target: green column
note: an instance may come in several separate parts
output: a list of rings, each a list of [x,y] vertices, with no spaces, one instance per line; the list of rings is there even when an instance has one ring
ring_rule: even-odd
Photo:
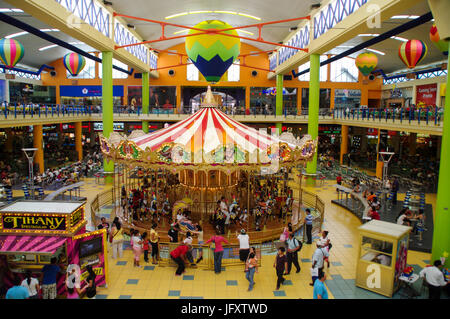
[[[450,188],[450,165],[447,164],[450,160],[450,77],[447,77],[446,95],[445,98],[443,131],[442,138],[440,164],[438,182],[437,199],[436,204],[434,226],[432,248],[432,256],[431,263],[443,256],[445,252],[450,253],[450,196],[448,196],[448,191]],[[446,262],[446,267],[450,267],[449,257],[448,255]],[[450,72],[450,54],[447,67]],[[449,49],[450,47],[450,40],[449,42]]]
[[[149,114],[149,72],[143,72],[142,75],[142,114]],[[148,133],[149,129],[148,128],[148,122],[149,121],[146,120],[142,121],[142,130],[146,133]]]
[[[276,74],[276,116],[283,115],[283,76],[282,74],[278,74],[277,76]],[[282,126],[282,122],[277,122],[276,125],[277,130],[278,134],[281,134]]]
[[[112,62],[113,56],[112,52],[107,51],[102,53],[102,112],[103,130],[103,134],[107,139],[113,131],[113,87],[112,68],[113,64]],[[104,171],[114,173],[114,162],[104,159]],[[106,183],[112,183],[112,176],[107,176],[105,180]]]
[[[309,101],[308,124],[308,134],[311,135],[312,139],[316,139],[318,136],[318,128],[320,92],[320,80],[319,76],[320,64],[320,54],[310,54],[310,72],[309,95]],[[317,165],[317,152],[315,152],[314,156],[312,161],[307,163],[306,172],[309,174],[315,174]]]

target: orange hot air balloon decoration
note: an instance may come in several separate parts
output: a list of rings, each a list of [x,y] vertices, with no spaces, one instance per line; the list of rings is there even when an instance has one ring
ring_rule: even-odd
[[[398,54],[400,58],[403,62],[408,68],[414,68],[426,55],[427,51],[427,47],[423,41],[417,40],[410,40],[400,45]]]
[[[378,60],[377,56],[373,53],[366,52],[364,53],[359,54],[355,60],[355,64],[359,70],[364,76],[368,76],[376,67],[378,62]]]

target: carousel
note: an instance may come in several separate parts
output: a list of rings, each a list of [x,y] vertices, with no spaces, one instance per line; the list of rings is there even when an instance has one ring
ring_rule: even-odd
[[[269,134],[264,130],[257,130],[234,120],[218,109],[216,100],[209,86],[200,108],[196,113],[183,120],[154,132],[147,134],[142,131],[134,131],[127,137],[113,132],[108,139],[100,134],[100,145],[105,158],[113,161],[125,179],[119,178],[116,187],[121,192],[120,203],[123,207],[119,215],[127,226],[149,229],[152,223],[157,222],[159,227],[163,228],[176,221],[187,230],[194,230],[196,224],[201,224],[206,234],[222,227],[241,229],[245,227],[249,231],[259,231],[265,226],[279,228],[281,224],[292,211],[294,200],[292,192],[287,186],[287,176],[292,167],[304,166],[313,156],[317,148],[317,140],[312,140],[310,136],[295,137],[292,132],[285,132],[280,135]],[[128,203],[133,203],[135,192],[139,192],[144,205],[139,204],[138,212],[125,209]]]

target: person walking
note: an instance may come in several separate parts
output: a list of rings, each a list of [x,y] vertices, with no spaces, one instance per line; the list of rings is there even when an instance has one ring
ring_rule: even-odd
[[[224,249],[223,248],[222,243],[230,244],[226,239],[219,235],[220,232],[218,230],[217,235],[216,235],[212,237],[207,241],[206,240],[205,244],[213,243],[212,247],[210,247],[214,249],[214,270],[216,274],[219,274],[221,271],[222,258],[224,253]]]
[[[251,291],[255,285],[254,280],[254,274],[258,272],[257,267],[258,267],[255,253],[250,253],[247,260],[246,261],[246,278],[249,282],[249,286],[248,291]]]
[[[238,236],[236,231],[237,238],[239,241],[239,257],[242,262],[244,262],[248,259],[247,258],[249,255],[250,248],[249,243],[249,236],[243,228]]]
[[[31,270],[27,270],[26,273],[25,279],[22,281],[21,286],[27,288],[29,295],[29,299],[38,299],[38,293],[40,289],[39,282],[37,278],[32,277],[32,275]]]
[[[87,265],[86,268],[88,275],[85,281],[86,282],[86,286],[80,291],[82,292],[86,292],[86,296],[90,299],[96,299],[96,285],[95,281],[96,275],[94,271],[93,270],[92,265]]]
[[[447,286],[449,284],[445,281],[442,269],[442,262],[439,260],[434,261],[433,266],[426,267],[420,271],[419,275],[421,278],[425,278],[425,282],[427,283],[429,290],[429,299],[440,299],[441,291],[441,287]]]
[[[5,299],[27,299],[29,298],[29,294],[28,289],[22,286],[20,278],[16,275],[13,280],[13,287],[9,288],[6,294]]]
[[[287,253],[288,269],[286,275],[290,274],[292,266],[293,263],[296,268],[296,273],[299,273],[301,269],[298,259],[298,253],[301,249],[302,247],[302,243],[296,238],[295,238],[293,233],[289,233],[289,237],[286,241],[287,247]]]
[[[305,222],[307,239],[307,244],[312,244],[312,231],[313,221],[314,217],[312,216],[311,211],[308,207],[306,210],[306,214],[304,222]]]
[[[312,257],[312,269],[318,268],[317,269],[317,277],[320,277],[320,274],[323,273],[324,263],[324,258],[329,256],[328,252],[323,249],[322,248],[321,243],[318,241],[316,245],[316,249]],[[313,282],[309,284],[313,287],[314,283],[315,282]]]
[[[56,263],[58,258],[52,257],[49,265],[45,265],[42,269],[43,274],[42,287],[43,299],[55,299],[57,295],[56,281],[58,273],[60,273],[61,269]]]
[[[112,224],[110,234],[109,240],[111,244],[112,248],[112,258],[115,259],[118,257],[121,258],[123,257],[123,244],[124,240],[123,233],[123,229],[120,222],[118,217],[115,217]]]
[[[180,276],[181,274],[185,272],[185,263],[187,263],[187,260],[186,255],[190,249],[189,245],[181,244],[171,252],[170,253],[171,258],[178,266],[175,273],[176,276]]]
[[[157,224],[155,223],[154,222],[150,231],[150,242],[152,249],[152,264],[158,265],[159,255],[159,236],[157,230],[156,232]]]
[[[84,292],[80,289],[80,285],[77,279],[75,271],[75,267],[74,269],[73,267],[71,273],[67,272],[66,275],[66,287],[67,293],[66,298],[69,299],[80,299],[80,295]]]
[[[278,252],[275,259],[273,267],[276,269],[277,279],[276,291],[277,290],[279,290],[280,286],[285,280],[283,277],[283,274],[287,273],[288,267],[287,262],[287,258],[285,254],[285,247],[282,246],[278,248]]]
[[[319,273],[318,280],[315,280],[314,284],[313,293],[313,299],[328,299],[328,292],[326,287],[324,283],[326,279],[326,277],[325,273],[321,272],[323,273]]]
[[[395,205],[397,204],[397,192],[398,192],[400,187],[398,178],[396,177],[394,177],[394,180],[392,184],[392,192],[393,196],[392,200],[392,204]]]

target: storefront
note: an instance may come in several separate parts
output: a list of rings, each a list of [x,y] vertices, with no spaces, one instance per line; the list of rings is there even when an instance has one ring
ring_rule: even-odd
[[[60,90],[61,104],[66,105],[72,105],[95,106],[101,106],[102,102],[102,86],[94,86],[90,85],[86,86],[66,86],[62,85],[64,86],[60,86]],[[120,85],[114,85],[113,88],[113,105],[118,106],[123,105],[124,87]]]
[[[43,267],[51,262],[51,258],[56,258],[58,264],[62,269],[57,278],[57,290],[58,296],[64,297],[66,293],[65,282],[65,274],[69,265],[80,270],[79,274],[81,288],[86,284],[83,280],[87,277],[86,266],[91,265],[96,274],[96,286],[105,286],[108,280],[107,265],[107,252],[106,231],[102,230],[86,233],[85,202],[51,201],[18,201],[0,209],[0,257],[7,263],[9,271],[5,275],[5,282],[8,287],[12,286],[14,276],[24,277],[24,273],[29,270],[36,275],[40,275]]]
[[[361,90],[341,89],[335,89],[335,94],[334,107],[337,108],[358,108],[360,107],[361,99]]]
[[[56,104],[56,86],[44,86],[26,83],[17,82],[9,81],[9,91],[10,103],[28,103],[51,104]]]
[[[250,108],[253,114],[275,114],[276,108],[276,87],[250,87]],[[297,93],[298,88],[283,88],[283,110],[288,114],[297,114]]]

